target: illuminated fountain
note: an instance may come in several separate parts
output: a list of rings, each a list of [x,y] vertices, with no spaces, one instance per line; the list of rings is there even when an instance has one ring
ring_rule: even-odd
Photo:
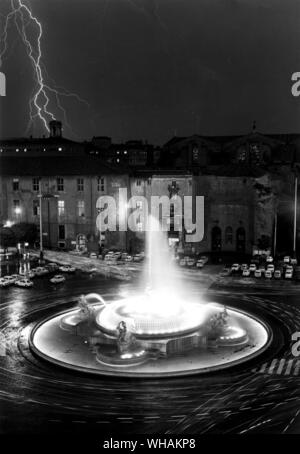
[[[31,336],[31,347],[39,354],[60,364],[78,369],[91,370],[98,373],[124,375],[179,375],[183,373],[193,373],[227,366],[243,360],[246,356],[251,356],[267,345],[269,336],[268,331],[262,323],[247,314],[213,303],[204,303],[191,297],[173,264],[169,253],[165,234],[160,231],[159,224],[152,218],[147,237],[147,251],[148,261],[144,271],[144,291],[112,302],[107,302],[97,294],[82,295],[79,300],[79,308],[51,319],[38,326]],[[53,340],[54,335],[63,340],[64,348],[76,338],[78,343],[75,356],[62,354],[61,346]],[[49,342],[51,346],[51,356],[49,352]]]

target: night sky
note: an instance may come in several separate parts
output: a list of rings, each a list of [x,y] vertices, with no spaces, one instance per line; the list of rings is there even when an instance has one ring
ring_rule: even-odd
[[[95,135],[109,135],[116,141],[143,139],[156,144],[162,144],[175,134],[183,136],[195,133],[210,135],[241,134],[250,132],[254,118],[259,132],[300,132],[300,99],[291,95],[291,74],[300,70],[300,0],[32,0],[30,4],[33,12],[43,25],[42,51],[44,64],[50,78],[54,79],[56,84],[78,94],[89,103],[90,107],[70,97],[62,98],[72,130],[65,126],[64,135],[74,139],[89,139]],[[8,51],[1,69],[7,76],[7,96],[1,99],[1,137],[30,135],[39,136],[46,133],[40,121],[26,133],[28,118],[28,100],[34,87],[33,71],[23,43],[12,22],[8,36]],[[0,15],[6,15],[10,1],[0,0]],[[52,101],[49,106],[58,119],[63,119],[62,113]],[[4,25],[1,16],[1,31]]]

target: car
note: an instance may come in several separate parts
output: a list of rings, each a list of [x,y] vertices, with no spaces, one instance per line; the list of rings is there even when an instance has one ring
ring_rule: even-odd
[[[47,268],[43,267],[37,267],[35,270],[35,272],[36,276],[40,277],[41,276],[45,276],[43,275],[49,274],[49,270]]]
[[[209,260],[207,256],[200,256],[199,260],[203,260],[202,261],[204,264],[205,265],[208,261]]]
[[[273,257],[270,255],[266,257],[266,262],[268,263],[272,263],[273,261]]]
[[[231,268],[232,271],[239,271],[240,269],[240,265],[236,263],[234,263]]]
[[[201,259],[200,259],[196,261],[196,267],[199,268],[203,268],[205,264],[205,262]]]
[[[273,274],[271,270],[269,269],[268,268],[265,272],[265,278],[270,279],[272,278]]]
[[[284,256],[284,260],[283,258],[284,263],[285,263],[289,264],[291,259],[290,256]]]
[[[267,266],[267,271],[271,271],[273,273],[275,269],[274,264],[270,264],[270,262]]]
[[[292,266],[293,265],[297,265],[298,261],[297,263],[297,258],[291,258],[290,262]]]
[[[248,265],[246,264],[242,264],[241,267],[242,272],[243,271],[248,269]]]
[[[181,260],[180,258],[179,265],[182,267],[186,266],[186,262],[185,258],[182,258]]]
[[[292,271],[293,273],[293,266],[291,265],[287,265],[285,269],[285,271]]]
[[[187,261],[187,263],[186,261],[188,267],[193,267],[195,264],[195,259],[190,257],[189,257]]]
[[[251,272],[255,272],[257,269],[257,268],[256,264],[252,263],[251,263],[249,267],[249,271]]]
[[[293,275],[293,271],[291,270],[286,270],[285,275],[285,279],[292,279]]]
[[[50,282],[56,284],[64,282],[66,280],[64,276],[59,274],[57,275],[55,275],[52,279],[51,277]]]
[[[275,270],[274,274],[274,278],[277,279],[281,279],[282,275],[281,270],[277,270],[279,269]]]
[[[221,276],[224,277],[229,276],[231,273],[231,269],[225,267],[220,273]]]
[[[124,260],[128,257],[129,254],[127,252],[123,252],[121,255],[121,259]]]
[[[261,278],[262,277],[262,273],[261,270],[256,269],[254,272],[255,279],[256,278]]]
[[[97,259],[97,257],[98,257],[96,253],[92,252],[92,254],[91,252],[89,257],[93,259]]]
[[[250,275],[250,270],[248,269],[244,269],[242,273],[242,276],[245,277],[249,277]]]
[[[133,257],[133,261],[135,262],[139,262],[143,261],[144,257],[140,254],[135,254]]]
[[[114,252],[114,255],[113,255],[116,260],[117,260],[121,259],[122,255],[122,252],[118,251]],[[142,257],[141,253],[140,255],[139,253],[138,255]]]
[[[33,286],[33,282],[29,279],[23,278],[24,279],[19,279],[15,281],[14,285],[15,285],[19,287],[29,288]]]
[[[5,278],[9,283],[10,285],[15,283],[16,280],[20,278],[20,276],[15,274],[13,275],[8,275],[4,276],[4,280]]]
[[[0,278],[0,287],[2,288],[10,286],[10,284],[8,280],[4,278]]]
[[[76,270],[76,268],[71,266],[72,265],[62,265],[64,266],[60,266],[59,269],[61,272],[68,273],[74,273]]]
[[[125,262],[132,262],[133,261],[133,257],[130,255],[129,255],[125,258]]]

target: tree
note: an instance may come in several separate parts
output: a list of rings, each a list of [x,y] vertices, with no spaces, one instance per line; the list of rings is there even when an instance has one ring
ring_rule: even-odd
[[[8,247],[12,247],[16,246],[16,242],[17,242],[15,235],[12,229],[12,228],[5,227],[1,227],[0,230],[0,242],[1,248],[2,248],[6,251]]]
[[[18,223],[13,225],[11,228],[15,236],[16,240],[16,242],[20,243],[27,242],[30,244],[32,244],[37,240],[38,236],[38,230],[36,224],[26,223],[22,222],[24,223]]]

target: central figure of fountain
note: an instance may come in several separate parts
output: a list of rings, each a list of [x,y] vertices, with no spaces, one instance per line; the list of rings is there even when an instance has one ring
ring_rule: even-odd
[[[118,349],[119,353],[126,353],[130,351],[136,344],[136,339],[133,333],[130,331],[128,329],[125,321],[122,321],[118,324],[117,329],[117,341]]]

